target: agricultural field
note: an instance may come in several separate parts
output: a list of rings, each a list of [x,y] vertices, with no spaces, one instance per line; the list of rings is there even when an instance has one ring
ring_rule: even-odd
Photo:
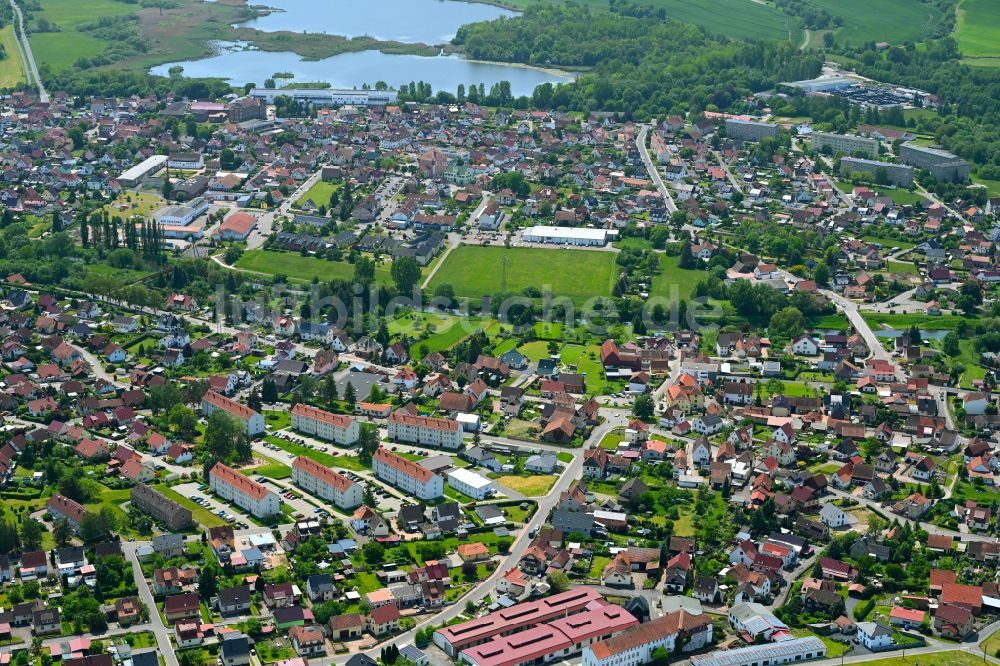
[[[93,21],[101,17],[120,16],[135,13],[137,6],[111,0],[40,0],[42,11],[32,13],[32,20],[25,23],[31,26],[36,26],[38,21],[43,19],[58,27],[59,32],[30,32],[29,38],[34,56],[40,66],[47,64],[56,70],[63,69],[70,66],[80,57],[91,57],[102,52],[108,43],[91,35],[77,31],[77,26]]]
[[[835,31],[835,38],[838,44],[858,46],[867,41],[886,41],[892,44],[901,44],[906,41],[918,41],[929,35],[942,19],[942,14],[933,5],[907,0],[807,0],[807,4],[821,8],[843,20],[843,25]]]
[[[243,254],[236,263],[237,268],[270,275],[283,275],[291,279],[310,282],[314,276],[323,282],[335,279],[350,280],[354,275],[354,266],[346,261],[330,261],[313,257],[304,257],[295,253],[264,250],[253,250]],[[392,282],[388,265],[381,264],[376,267],[375,275],[377,282],[385,284]]]
[[[752,0],[649,0],[645,3],[665,10],[669,19],[699,25],[711,33],[724,35],[731,38],[748,38],[787,41],[797,45],[802,39],[797,19],[770,5]],[[515,9],[526,9],[536,4],[538,0],[502,0],[497,3]],[[580,4],[596,9],[607,9],[606,0],[581,0]]]
[[[579,304],[594,296],[608,296],[611,292],[615,271],[615,253],[586,250],[460,246],[451,252],[436,272],[429,286],[431,290],[442,284],[450,284],[454,287],[456,296],[477,299],[499,291],[504,257],[508,259],[506,272],[508,290],[517,293],[528,287],[542,290],[547,286],[551,288],[554,295],[570,297]]]
[[[13,88],[24,80],[23,66],[14,34],[12,25],[8,25],[0,29],[0,43],[6,52],[6,58],[0,62],[0,88]]]
[[[959,3],[956,29],[954,35],[960,51],[974,64],[976,59],[990,59],[992,66],[1000,65],[1000,4],[992,0],[963,0]]]

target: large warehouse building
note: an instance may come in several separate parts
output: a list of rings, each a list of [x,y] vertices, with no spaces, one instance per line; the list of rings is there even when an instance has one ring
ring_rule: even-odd
[[[363,106],[383,106],[396,103],[397,93],[391,90],[380,91],[372,90],[340,89],[335,88],[321,89],[277,89],[255,88],[250,91],[249,95],[254,98],[262,99],[268,104],[273,104],[276,97],[281,96],[286,96],[307,104],[340,106],[344,105]]]
[[[128,169],[119,176],[117,180],[124,187],[137,187],[141,181],[148,177],[153,175],[165,167],[169,159],[167,155],[152,155],[139,164]]]
[[[605,229],[584,228],[549,226],[535,226],[524,229],[521,237],[525,242],[536,243],[556,244],[586,246],[603,246],[616,237],[618,231]]]

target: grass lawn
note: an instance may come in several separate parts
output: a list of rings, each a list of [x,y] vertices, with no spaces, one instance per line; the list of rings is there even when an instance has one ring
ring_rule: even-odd
[[[995,197],[1000,196],[1000,180],[988,180],[979,178],[975,176],[971,176],[973,181],[987,188],[989,195]],[[996,66],[1000,67],[1000,59],[996,59]]]
[[[991,656],[995,654],[998,649],[1000,649],[1000,630],[997,630],[980,643],[980,647],[986,651]]]
[[[885,248],[898,247],[902,249],[910,249],[916,246],[914,243],[910,241],[888,237],[883,237],[867,234],[860,237],[861,239],[870,243],[878,243]]]
[[[197,504],[188,498],[183,496],[165,485],[156,485],[155,488],[167,497],[175,501],[181,505],[191,510],[193,519],[198,523],[206,527],[214,527],[228,524],[223,519],[213,513],[208,509]]]
[[[295,203],[296,206],[300,206],[311,199],[316,206],[325,206],[329,208],[330,197],[334,191],[340,189],[341,185],[323,181],[321,180],[315,184],[300,197]]]
[[[894,314],[870,312],[865,311],[862,316],[865,320],[877,330],[879,324],[884,324],[895,329],[905,329],[914,324],[923,329],[930,330],[948,330],[956,328],[963,320],[967,322],[967,318],[956,315],[947,315],[933,316],[920,313]]]
[[[928,654],[912,653],[905,656],[890,657],[866,662],[866,666],[938,666],[942,664],[948,664],[952,666],[979,666],[983,659],[963,651],[955,650]]]
[[[326,466],[359,471],[366,469],[361,463],[354,452],[347,452],[336,456],[325,453],[272,436],[266,436],[265,441],[275,445],[292,454],[309,458]]]
[[[254,474],[273,479],[287,479],[292,477],[292,470],[288,465],[269,459],[265,458],[266,463],[256,467],[243,470],[244,474],[250,475]]]
[[[601,556],[594,556],[592,559],[592,563],[589,575],[591,578],[600,579],[604,569],[611,561],[611,557]]]
[[[111,216],[119,216],[125,218],[135,216],[150,217],[152,213],[164,206],[166,202],[158,194],[144,193],[126,192],[115,201],[102,208]]]
[[[12,25],[9,24],[0,29],[0,42],[6,53],[6,58],[0,62],[0,88],[13,88],[24,80],[24,74],[20,54],[16,44]]]
[[[670,302],[682,299],[689,300],[697,283],[708,279],[708,274],[704,271],[680,269],[679,264],[679,257],[674,257],[663,255],[661,259],[661,270],[659,274],[653,277],[650,294],[656,297],[663,298]]]
[[[959,49],[966,57],[992,57],[1000,56],[1000,5],[994,0],[962,0],[958,5],[958,14],[956,28],[954,36],[958,43]]]
[[[548,342],[541,340],[536,340],[527,343],[519,347],[517,350],[533,362],[549,358],[549,353]]]
[[[902,262],[891,260],[886,263],[887,269],[890,273],[908,273],[918,275],[919,273],[918,267],[914,264],[909,262]]]
[[[616,450],[618,446],[618,444],[625,440],[624,434],[617,432],[609,432],[601,439],[600,446],[607,449]]]
[[[678,519],[674,522],[673,534],[680,537],[690,537],[695,535],[696,533],[694,522],[694,514],[690,511],[682,511],[679,515]]]
[[[986,372],[985,368],[981,365],[978,352],[974,348],[972,340],[964,339],[959,342],[960,354],[955,360],[961,363],[965,366],[965,370],[960,378],[960,386],[963,388],[972,388],[972,382],[975,380],[981,380],[985,378]]]
[[[498,483],[514,491],[530,497],[537,497],[546,495],[558,478],[554,475],[550,476],[536,475],[524,476],[508,475],[500,476],[495,479]]]
[[[850,644],[839,642],[825,636],[819,636],[805,629],[795,629],[792,633],[797,637],[805,637],[814,636],[820,639],[826,647],[827,651],[826,658],[836,658],[848,652],[851,648]]]
[[[272,275],[283,275],[291,279],[309,282],[315,277],[324,282],[335,279],[348,280],[353,279],[355,266],[345,261],[332,261],[310,257],[304,257],[295,253],[264,250],[253,250],[244,253],[236,263],[236,268]],[[378,264],[375,271],[376,281],[383,284],[391,283],[390,268],[384,264]]]
[[[431,290],[442,284],[452,284],[457,296],[476,299],[499,292],[506,257],[506,282],[509,291],[518,293],[529,286],[544,292],[548,287],[555,296],[567,296],[580,304],[595,296],[610,296],[615,274],[615,254],[610,252],[565,249],[515,248],[461,246],[451,252],[438,269],[429,286]]]
[[[564,463],[570,463],[573,461],[574,455],[568,452],[558,452],[557,457],[558,461]]]
[[[891,197],[896,204],[901,206],[912,205],[925,202],[926,198],[922,195],[918,193],[903,189],[891,189],[880,193]]]
[[[263,414],[268,425],[271,425],[273,430],[278,430],[290,428],[291,424],[290,411],[268,410],[264,410]]]

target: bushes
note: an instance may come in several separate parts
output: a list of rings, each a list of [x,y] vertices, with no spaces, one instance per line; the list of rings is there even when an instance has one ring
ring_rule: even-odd
[[[875,599],[869,599],[862,602],[855,608],[854,614],[856,621],[860,622],[865,620],[875,607]]]

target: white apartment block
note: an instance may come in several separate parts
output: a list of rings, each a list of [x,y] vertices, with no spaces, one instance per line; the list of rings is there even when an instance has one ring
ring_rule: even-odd
[[[363,498],[363,492],[359,484],[311,459],[300,455],[292,464],[292,479],[295,484],[315,496],[333,503],[341,509],[351,509],[361,505]]]
[[[280,500],[278,495],[261,484],[252,480],[229,467],[221,463],[217,463],[210,472],[210,487],[214,493],[242,508],[258,518],[278,514],[280,510]]]
[[[201,409],[206,418],[218,410],[222,410],[237,418],[243,425],[245,434],[250,437],[263,433],[265,429],[264,417],[259,413],[245,405],[230,399],[210,389],[202,398]]]
[[[443,496],[443,479],[415,462],[397,455],[380,446],[373,457],[373,470],[376,477],[419,499],[429,500]]]
[[[309,406],[303,403],[297,403],[291,412],[291,425],[294,430],[345,446],[351,445],[357,442],[359,438],[359,423],[348,416],[335,414]]]
[[[426,446],[438,447],[448,449],[457,449],[461,447],[463,442],[463,433],[460,424],[456,421],[431,417],[415,416],[394,412],[388,418],[388,435],[391,440],[415,443]]]

